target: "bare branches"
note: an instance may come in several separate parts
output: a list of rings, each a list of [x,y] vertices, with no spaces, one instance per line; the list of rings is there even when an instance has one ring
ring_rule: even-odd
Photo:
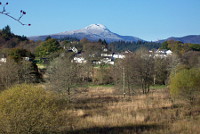
[[[27,14],[26,13],[26,12],[22,10],[20,12],[20,16],[18,18],[14,17],[11,15],[10,14],[10,13],[6,11],[6,6],[10,3],[6,2],[5,4],[2,4],[2,2],[0,2],[0,6],[2,6],[2,11],[0,11],[0,14],[6,15],[7,16],[18,22],[22,25],[32,26],[30,25],[32,24],[26,24],[21,21],[22,17]]]

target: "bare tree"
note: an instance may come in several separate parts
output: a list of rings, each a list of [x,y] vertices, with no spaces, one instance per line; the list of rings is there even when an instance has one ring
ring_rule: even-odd
[[[189,68],[196,67],[200,67],[200,52],[198,51],[189,51],[187,52],[183,55],[181,59],[181,63],[185,65]]]
[[[79,82],[78,75],[78,71],[79,69],[77,64],[76,63],[72,63],[71,60],[65,57],[59,57],[55,59],[50,63],[48,70],[47,68],[47,80],[49,88],[50,88],[55,91],[62,93],[67,94],[69,100],[70,102],[73,91],[72,89],[76,87],[77,86]]]
[[[131,93],[135,93],[135,89],[136,85],[135,80],[133,65],[134,64],[133,61],[134,54],[130,53],[132,54],[127,54],[125,59],[118,61],[116,65],[115,63],[114,70],[114,71],[113,75],[114,73],[113,79],[114,77],[115,85],[116,83],[118,87],[122,88],[123,92],[124,95],[128,93],[130,95]]]
[[[35,83],[40,81],[41,80],[40,75],[38,71],[37,67],[34,63],[27,61],[21,60],[23,61],[18,62],[18,63],[13,60],[14,59],[8,58],[7,59],[5,63],[0,63],[0,84],[1,89],[6,89],[16,84],[27,83]]]
[[[21,21],[22,17],[27,14],[26,13],[26,12],[22,10],[20,10],[20,16],[19,17],[15,17],[11,15],[10,14],[6,9],[6,5],[7,7],[9,3],[7,1],[4,5],[1,1],[0,4],[1,7],[2,5],[2,11],[1,9],[0,14],[6,15],[7,16],[18,22],[22,25],[32,26],[30,25],[32,24],[26,24]]]
[[[155,69],[154,74],[154,84],[158,84],[163,85],[167,84],[167,81],[170,73],[169,69],[171,62],[171,57],[164,57],[166,58],[159,57],[155,57],[154,60],[155,60],[155,64],[154,69]]]
[[[18,73],[19,67],[13,60],[9,59],[5,62],[7,63],[1,63],[0,66],[0,79],[1,87],[4,88],[8,88],[15,84],[17,84],[19,81]]]
[[[134,58],[135,56],[134,60],[136,61],[134,65],[135,65],[134,70],[135,70],[134,72],[136,76],[135,79],[137,83],[141,86],[143,93],[144,94],[149,93],[150,91],[150,86],[153,85],[154,66],[155,64],[154,59],[154,55],[153,55],[148,52],[149,51],[145,49],[141,49],[136,52]]]

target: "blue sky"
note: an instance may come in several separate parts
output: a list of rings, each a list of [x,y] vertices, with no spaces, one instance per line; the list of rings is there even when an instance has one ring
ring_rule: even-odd
[[[57,33],[65,31],[74,30],[82,28],[91,24],[103,24],[107,27],[112,31],[121,35],[129,35],[138,37],[149,41],[153,41],[173,36],[179,37],[187,35],[200,35],[200,0],[0,0],[2,3],[9,2],[7,9],[13,16],[19,16],[19,11],[22,9],[26,11],[27,15],[22,18],[23,23],[30,23],[33,25],[31,27],[23,26],[9,18],[0,14],[0,29],[8,25],[9,25],[15,34],[29,36],[50,34]]]

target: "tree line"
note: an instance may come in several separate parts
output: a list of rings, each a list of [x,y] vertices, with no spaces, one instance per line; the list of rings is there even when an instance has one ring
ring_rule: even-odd
[[[162,43],[151,42],[141,41],[133,42],[119,41],[115,41],[117,42],[113,42],[108,45],[110,46],[108,46],[111,51],[117,52],[121,52],[129,50],[130,51],[135,51],[140,48],[142,47],[146,48],[150,50],[152,49],[156,49],[160,48],[161,44]]]

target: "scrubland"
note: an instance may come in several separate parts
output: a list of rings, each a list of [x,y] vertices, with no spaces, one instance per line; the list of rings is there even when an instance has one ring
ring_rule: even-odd
[[[200,106],[196,102],[192,107],[183,101],[175,100],[170,97],[168,90],[166,87],[157,88],[152,90],[149,94],[145,95],[141,94],[124,96],[119,93],[120,92],[113,87],[96,86],[98,87],[92,87],[85,89],[80,89],[78,93],[73,97],[76,98],[68,109],[63,111],[63,114],[68,114],[68,120],[67,118],[68,125],[62,128],[62,133],[83,134],[89,134],[87,133],[96,134],[114,134],[118,133],[133,134],[170,134],[174,133],[181,134],[196,134],[200,133],[200,130],[198,129],[200,122]]]

